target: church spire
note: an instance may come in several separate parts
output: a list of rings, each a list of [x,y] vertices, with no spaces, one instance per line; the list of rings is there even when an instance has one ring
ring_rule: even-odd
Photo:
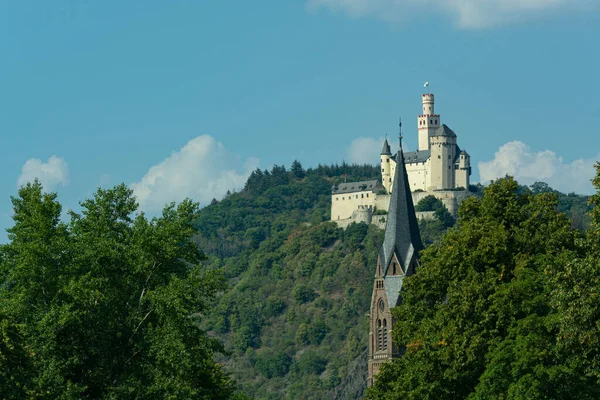
[[[379,252],[380,262],[382,266],[386,271],[394,254],[395,254],[405,275],[410,275],[415,271],[412,271],[419,252],[423,248],[408,179],[401,143],[402,136],[400,134],[400,148],[396,156],[396,168],[387,218],[384,242]]]
[[[399,118],[399,134],[398,132],[399,138],[399,142],[400,150],[402,150],[402,136],[403,138],[402,131],[402,120],[400,116]]]

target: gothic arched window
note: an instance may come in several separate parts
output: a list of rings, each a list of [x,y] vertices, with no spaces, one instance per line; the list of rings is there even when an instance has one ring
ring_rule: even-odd
[[[387,350],[387,335],[388,337],[387,330],[387,326],[386,319],[384,319],[383,322],[383,328],[382,326],[383,334],[383,350]]]
[[[382,350],[383,348],[383,332],[381,320],[378,319],[377,322],[377,350]]]

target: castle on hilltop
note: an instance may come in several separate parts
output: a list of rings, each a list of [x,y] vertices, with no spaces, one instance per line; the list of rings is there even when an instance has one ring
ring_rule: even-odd
[[[446,125],[441,123],[440,114],[435,114],[434,94],[422,94],[423,113],[418,116],[418,150],[404,153],[404,163],[414,204],[428,195],[432,195],[441,200],[452,214],[456,215],[458,206],[469,194],[468,190],[470,182],[471,168],[469,154],[458,146],[456,133]],[[332,197],[331,220],[336,221],[342,227],[354,222],[375,223],[382,226],[385,222],[385,215],[374,218],[373,215],[377,210],[388,211],[398,159],[398,155],[392,156],[389,142],[385,139],[380,157],[381,167],[381,180],[344,183],[332,187]],[[417,218],[430,218],[429,214],[417,212]],[[400,121],[400,136],[402,131],[402,125]]]

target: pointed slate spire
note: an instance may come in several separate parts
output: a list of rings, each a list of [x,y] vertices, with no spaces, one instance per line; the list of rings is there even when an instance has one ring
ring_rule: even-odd
[[[391,155],[390,145],[389,144],[386,137],[385,141],[384,142],[382,150],[381,155]]]
[[[400,142],[400,148],[396,156],[396,168],[387,218],[384,242],[379,253],[380,261],[385,272],[384,276],[386,275],[392,256],[395,254],[405,274],[409,276],[413,272],[408,270],[413,260],[417,258],[419,252],[423,248],[406,170],[405,166],[401,140],[403,136],[399,136]]]

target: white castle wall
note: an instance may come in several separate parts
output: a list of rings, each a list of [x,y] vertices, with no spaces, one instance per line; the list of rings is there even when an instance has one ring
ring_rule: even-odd
[[[342,220],[335,220],[336,224],[340,227],[346,229],[351,223],[358,223],[363,222],[368,224],[372,224],[383,230],[386,226],[387,219],[387,215],[377,215],[369,214],[368,220],[365,220],[364,216],[368,214],[358,212],[350,218]],[[425,212],[417,212],[415,213],[418,220],[432,220],[436,218],[434,211],[427,211]]]
[[[369,199],[372,199],[370,204],[365,203],[359,205],[343,218],[336,219],[332,218],[340,227],[345,228],[353,222],[362,222],[374,224],[384,229],[387,215],[374,215],[375,210],[383,210],[388,211],[391,196],[390,194],[370,196]],[[471,195],[469,191],[445,190],[438,190],[434,191],[411,192],[414,205],[418,204],[425,197],[432,195],[441,201],[452,215],[456,217],[459,205],[463,201]],[[435,212],[416,212],[417,218],[430,220],[435,218]],[[349,203],[357,199],[345,200]],[[332,204],[332,211],[334,209]]]
[[[346,193],[332,195],[331,220],[342,220],[350,218],[353,212],[359,208],[359,206],[375,206],[377,196],[375,192],[371,191],[360,191],[362,192]]]
[[[405,164],[409,181],[411,191],[420,190],[426,190],[429,185],[430,180],[431,180],[429,172],[430,168],[430,160],[425,161],[427,162],[421,163],[409,163]]]

